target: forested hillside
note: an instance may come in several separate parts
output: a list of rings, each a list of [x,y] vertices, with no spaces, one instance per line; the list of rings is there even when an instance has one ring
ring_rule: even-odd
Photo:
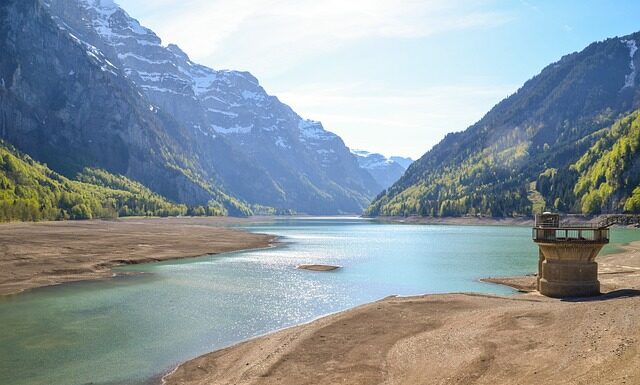
[[[583,154],[578,161],[565,170],[548,169],[539,176],[537,183],[538,189],[549,201],[547,206],[559,210],[592,214],[618,212],[640,212],[640,111],[635,111],[607,128],[595,133],[593,137],[597,139],[594,145]]]
[[[171,216],[188,214],[188,206],[171,203],[139,184],[121,176],[116,176],[98,169],[85,169],[79,176],[79,181],[73,181],[53,171],[29,157],[19,153],[10,146],[0,143],[0,221],[20,220],[25,221],[71,219],[112,218],[120,216],[140,215]]]
[[[367,210],[367,215],[399,215],[454,216],[465,215],[508,216],[531,215],[535,204],[537,210],[546,207],[568,212],[589,212],[630,210],[635,208],[632,200],[626,199],[637,185],[637,166],[635,149],[632,145],[634,115],[624,118],[640,105],[636,74],[636,42],[640,35],[636,33],[622,38],[614,38],[592,44],[579,53],[573,53],[546,67],[541,73],[525,83],[518,91],[498,104],[479,121],[463,132],[449,134],[440,143],[411,165],[403,177],[391,187],[379,195]]]

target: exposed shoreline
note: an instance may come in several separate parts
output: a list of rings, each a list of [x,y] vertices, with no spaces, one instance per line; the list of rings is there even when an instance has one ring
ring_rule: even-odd
[[[562,300],[547,298],[535,293],[513,295],[504,297],[469,293],[428,295],[409,297],[391,297],[318,319],[309,323],[282,330],[195,358],[182,364],[162,379],[166,385],[243,384],[362,384],[383,383],[388,385],[448,384],[623,384],[640,384],[640,329],[636,326],[640,315],[640,241],[623,246],[623,252],[598,257],[603,296],[581,300]],[[535,283],[535,275],[521,277],[489,278],[485,281],[508,285],[522,291],[529,291]]]
[[[381,216],[372,218],[378,222],[387,223],[414,224],[426,224],[449,225],[479,225],[502,226],[531,226],[533,223],[533,219],[524,217],[520,218],[504,218],[482,217],[462,216],[464,217],[429,217],[411,216],[407,217],[395,216]]]
[[[252,220],[245,219],[208,217],[204,218],[133,218],[109,221],[99,220],[0,224],[0,295],[16,294],[25,290],[68,282],[113,277],[112,267],[125,264],[134,264],[195,257],[204,255],[267,247],[275,242],[277,237],[221,227],[229,224],[246,223]]]
[[[500,226],[533,226],[534,222],[534,217],[484,217],[472,216],[450,217],[431,217],[411,216],[407,217],[397,216],[381,216],[372,218],[372,219],[378,222],[385,223],[417,224],[438,225],[457,225]],[[587,223],[596,223],[604,216],[589,216],[577,214],[562,215],[562,223],[568,225],[575,225]],[[617,227],[626,227],[624,226],[614,225]]]
[[[539,384],[599,384],[640,383],[640,329],[636,326],[640,315],[640,241],[621,246],[622,252],[599,257],[601,289],[608,294],[586,301],[564,301],[546,298],[534,293],[504,297],[468,293],[391,297],[318,319],[309,323],[282,330],[195,358],[180,365],[162,380],[168,384],[367,384],[374,383],[419,385],[427,379],[433,384]],[[112,277],[112,266],[183,258],[270,246],[276,237],[220,227],[231,224],[260,222],[270,217],[247,219],[223,218],[134,218],[112,221],[79,221],[0,224],[0,295],[14,294],[32,288],[74,281]],[[487,278],[482,281],[511,286],[525,293],[533,288],[536,276]],[[463,224],[491,225],[495,222]]]

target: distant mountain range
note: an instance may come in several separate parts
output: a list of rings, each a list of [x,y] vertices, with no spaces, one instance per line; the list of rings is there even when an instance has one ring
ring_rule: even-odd
[[[141,183],[155,193],[175,203],[215,208],[215,212],[239,215],[262,211],[320,214],[360,213],[383,187],[369,171],[359,165],[359,158],[351,153],[340,137],[324,129],[320,122],[304,119],[261,87],[257,79],[247,72],[216,70],[195,63],[176,45],[163,46],[159,37],[131,17],[111,0],[7,0],[0,4],[0,108],[0,138],[16,148],[16,157],[25,154],[72,181],[86,169],[100,169]]]
[[[412,159],[397,156],[388,158],[381,154],[368,152],[363,150],[351,150],[352,153],[357,156],[360,167],[368,171],[382,188],[386,188],[390,186],[401,177],[406,170],[408,166],[412,163]]]
[[[409,157],[392,156],[388,158],[390,160],[397,163],[401,166],[406,170],[413,162],[414,160]]]
[[[366,211],[367,215],[400,215],[453,216],[466,215],[509,216],[528,215],[543,209],[589,214],[640,210],[640,122],[638,118],[640,103],[637,70],[640,65],[637,53],[640,32],[593,43],[580,52],[567,55],[543,69],[541,73],[529,80],[514,94],[497,104],[479,121],[464,131],[450,134],[410,166],[407,171],[395,184],[379,195]]]
[[[0,174],[0,219],[88,217],[141,214],[145,215],[287,213],[331,214],[363,212],[369,215],[496,216],[526,216],[543,209],[592,214],[640,210],[640,97],[637,72],[640,32],[595,43],[548,66],[465,131],[450,134],[416,161],[350,150],[340,137],[324,129],[321,123],[303,118],[262,88],[257,79],[247,72],[216,70],[194,63],[177,45],[162,45],[160,39],[110,0],[6,0],[0,3]]]

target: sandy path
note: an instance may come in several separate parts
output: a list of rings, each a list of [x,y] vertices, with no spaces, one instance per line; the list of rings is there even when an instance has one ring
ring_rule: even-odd
[[[309,324],[288,329],[199,357],[182,365],[165,378],[166,384],[208,384],[280,384],[284,385],[323,384],[381,384],[385,385],[452,384],[564,384],[568,385],[617,384],[640,384],[640,290],[640,244],[628,246],[625,253],[601,257],[603,290],[614,290],[598,299],[578,301],[562,301],[529,294],[506,298],[467,294],[434,295],[405,298],[389,298],[315,321]],[[535,277],[525,277],[515,281],[524,286]]]
[[[72,281],[102,278],[112,276],[111,267],[121,264],[139,263],[197,256],[251,248],[265,247],[274,241],[272,236],[251,233],[218,227],[239,220],[220,218],[157,218],[153,219],[133,219],[110,221],[76,221],[29,223],[14,223],[0,225],[0,295],[16,293],[26,289]]]

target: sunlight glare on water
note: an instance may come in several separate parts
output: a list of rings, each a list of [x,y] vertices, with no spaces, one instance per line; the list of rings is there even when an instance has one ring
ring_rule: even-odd
[[[380,224],[358,219],[332,218],[307,218],[295,220],[276,220],[268,223],[246,226],[247,230],[280,235],[283,244],[275,248],[117,268],[122,272],[141,272],[145,274],[100,281],[74,283],[40,289],[0,299],[0,384],[26,385],[143,384],[169,370],[180,362],[239,341],[390,295],[469,291],[510,295],[513,291],[505,287],[479,282],[481,277],[525,274],[536,270],[537,252],[527,227],[447,226]],[[330,272],[312,272],[295,269],[301,263],[334,264],[343,268]],[[639,238],[633,230],[614,230],[613,235],[625,242]]]

